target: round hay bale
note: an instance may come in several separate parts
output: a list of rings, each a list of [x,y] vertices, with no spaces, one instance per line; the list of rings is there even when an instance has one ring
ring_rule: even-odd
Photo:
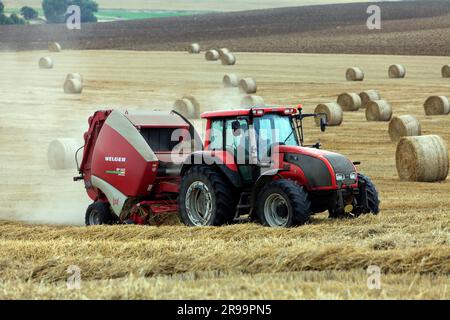
[[[65,138],[61,138],[51,141],[48,148],[47,156],[48,160],[48,164],[50,168],[55,170],[70,169],[76,168],[76,162],[75,158],[77,150],[85,144],[77,139]],[[81,150],[77,153],[78,164],[80,164],[83,155],[83,151]]]
[[[230,53],[226,53],[222,56],[221,57],[221,61],[222,65],[235,65],[236,63],[236,59],[234,55]]]
[[[366,113],[366,119],[369,121],[390,121],[392,117],[392,108],[388,102],[384,100],[377,100],[375,101],[371,101],[367,104]]]
[[[65,79],[65,81],[72,80],[77,80],[81,82],[82,84],[83,82],[83,78],[81,74],[77,73],[71,73],[67,74],[67,75]]]
[[[324,104],[319,104],[315,109],[314,113],[325,113],[326,115],[326,119],[329,126],[340,126],[343,120],[343,112],[341,106],[336,103],[326,103]],[[315,120],[317,126],[320,126],[320,118],[322,117],[316,117]]]
[[[355,67],[350,67],[352,68],[348,68],[346,72],[346,80],[349,81],[363,81],[364,79],[364,73],[361,68]]]
[[[447,178],[449,170],[449,162],[448,149],[446,143],[440,136],[434,135],[426,135],[428,136],[404,137],[398,143],[396,151],[396,165],[398,174],[401,180],[423,182],[431,182],[442,181]]]
[[[256,93],[257,91],[257,86],[256,81],[252,78],[244,78],[239,81],[239,90],[244,93],[251,94]]]
[[[182,97],[182,99],[186,99],[190,101],[194,107],[194,114],[193,118],[198,119],[196,118],[200,118],[200,104],[198,100],[193,96],[189,95],[186,95]]]
[[[378,91],[376,90],[368,90],[360,93],[359,95],[361,99],[361,108],[366,108],[367,103],[371,101],[377,100],[381,100],[381,97]]]
[[[343,111],[358,111],[361,106],[361,99],[359,95],[355,93],[343,93],[338,96],[337,101],[337,102],[341,107]]]
[[[182,115],[187,118],[190,119],[196,118],[196,112],[194,104],[188,99],[184,98],[178,100],[176,100],[174,104],[174,110]]]
[[[247,95],[243,97],[241,101],[241,107],[245,108],[258,107],[264,107],[265,105],[264,99],[260,96],[254,95]]]
[[[445,96],[431,96],[425,101],[424,106],[425,114],[430,116],[431,115],[445,115],[450,113],[450,104],[449,99]]]
[[[444,65],[441,70],[442,77],[445,78],[450,78],[450,65]]]
[[[233,87],[238,87],[239,85],[240,78],[237,74],[231,73],[233,74],[228,74],[224,75],[223,79],[223,83],[224,87],[228,88]]]
[[[50,42],[48,46],[48,51],[51,52],[60,52],[61,50],[61,45],[59,43],[55,42]]]
[[[231,53],[229,49],[227,48],[222,48],[218,50],[220,57],[222,57],[226,54]]]
[[[377,100],[375,101],[371,101],[367,104],[366,113],[366,117],[367,121],[390,121],[392,117],[392,108],[388,102],[384,100]]]
[[[41,57],[39,61],[39,68],[44,69],[52,69],[54,65],[53,62],[53,60],[49,57]]]
[[[199,54],[200,52],[200,45],[197,43],[193,43],[188,46],[188,52],[191,54]]]
[[[416,117],[409,115],[402,115],[404,116],[393,117],[389,124],[389,134],[392,142],[398,142],[402,137],[409,136],[421,136],[421,125],[419,121]]]
[[[391,65],[388,70],[389,78],[404,78],[406,75],[406,69],[403,65],[397,64],[393,64],[395,65]]]
[[[216,50],[207,50],[205,54],[205,59],[208,61],[216,61],[218,60],[220,56],[218,51]]]
[[[72,94],[81,94],[83,89],[83,85],[81,81],[78,79],[69,79],[64,82],[64,84],[63,88],[65,93]]]

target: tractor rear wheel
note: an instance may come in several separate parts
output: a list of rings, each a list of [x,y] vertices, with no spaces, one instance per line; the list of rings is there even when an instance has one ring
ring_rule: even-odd
[[[257,212],[258,219],[263,225],[271,227],[291,227],[304,224],[309,222],[311,214],[311,204],[308,198],[307,192],[300,186],[293,181],[289,180],[277,180],[271,182],[261,190],[258,197]]]
[[[117,219],[111,212],[109,204],[101,201],[98,201],[91,204],[88,208],[86,212],[85,218],[85,222],[86,226],[97,225],[111,225],[115,223]]]
[[[212,168],[207,166],[193,166],[183,177],[180,188],[179,200],[181,221],[188,226],[219,226],[233,222],[236,210],[236,197],[233,197],[232,187],[223,175]]]

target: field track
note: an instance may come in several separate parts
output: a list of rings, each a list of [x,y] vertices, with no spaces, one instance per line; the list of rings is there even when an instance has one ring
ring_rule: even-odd
[[[386,123],[367,123],[363,111],[345,113],[343,126],[330,128],[324,135],[310,123],[306,127],[307,143],[315,143],[319,138],[324,147],[346,155],[355,161],[362,161],[361,170],[373,178],[380,192],[382,213],[377,217],[369,216],[354,220],[330,221],[325,214],[314,217],[311,225],[289,230],[272,230],[249,224],[219,228],[189,229],[182,226],[148,227],[62,227],[46,225],[25,225],[15,222],[0,222],[0,298],[205,298],[272,298],[449,298],[450,250],[449,181],[433,184],[399,182],[395,168],[395,145],[390,142]],[[223,73],[232,71],[257,78],[261,94],[268,103],[295,105],[301,101],[309,113],[318,103],[334,101],[339,93],[376,89],[393,105],[395,115],[412,114],[421,120],[424,134],[439,134],[450,144],[450,116],[425,117],[422,104],[429,95],[448,95],[448,80],[440,78],[440,67],[449,61],[443,57],[380,56],[261,53],[236,53],[238,65],[229,67],[207,62],[200,56],[177,52],[67,51],[57,54],[41,52],[0,53],[0,72],[9,76],[0,78],[1,95],[0,142],[2,189],[0,196],[0,219],[18,219],[49,224],[81,225],[88,201],[81,184],[71,182],[72,170],[58,172],[47,170],[46,151],[48,143],[56,137],[79,137],[86,129],[86,118],[95,110],[105,108],[125,108],[141,110],[151,108],[169,109],[172,101],[186,93],[196,95],[205,110],[235,106],[240,97],[237,92],[221,89]],[[81,96],[69,96],[62,93],[63,79],[68,72],[81,72],[87,84]],[[65,286],[66,268],[75,264],[82,269],[82,290],[68,291]],[[368,291],[365,270],[371,264],[380,266],[383,274],[381,291]],[[359,83],[345,82],[345,68],[352,65],[360,66],[366,73],[366,81]],[[386,69],[392,62],[407,65],[407,79],[389,81]],[[51,55],[55,61],[54,70],[38,70],[37,61],[43,55]]]

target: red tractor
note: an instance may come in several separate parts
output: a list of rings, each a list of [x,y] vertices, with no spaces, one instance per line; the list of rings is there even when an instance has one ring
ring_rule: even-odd
[[[145,114],[132,114],[109,110],[96,112],[89,120],[89,130],[85,134],[84,155],[79,169],[80,175],[74,180],[83,180],[88,194],[95,202],[89,206],[86,215],[86,225],[122,223],[149,224],[155,216],[177,211],[182,222],[189,226],[217,226],[231,223],[244,217],[270,227],[289,227],[308,223],[312,214],[328,211],[331,217],[355,217],[368,213],[379,214],[379,203],[377,190],[369,178],[357,172],[356,165],[341,154],[320,150],[320,143],[305,147],[302,120],[307,117],[317,117],[322,131],[326,128],[326,117],[320,114],[304,114],[300,108],[282,107],[270,107],[211,112],[207,112],[201,115],[207,121],[204,145],[191,123],[179,113],[151,111]]]

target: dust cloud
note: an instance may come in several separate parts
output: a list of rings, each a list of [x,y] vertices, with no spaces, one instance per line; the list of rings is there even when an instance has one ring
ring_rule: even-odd
[[[22,52],[1,52],[0,71],[2,75],[8,75],[0,78],[0,175],[1,179],[0,206],[0,219],[9,219],[37,223],[76,225],[83,225],[86,208],[91,202],[87,195],[82,181],[73,183],[72,178],[78,175],[76,168],[65,170],[50,170],[47,161],[47,151],[49,143],[56,138],[67,138],[80,139],[88,127],[87,118],[99,109],[148,110],[159,109],[170,110],[173,102],[184,95],[194,95],[199,101],[202,112],[215,110],[240,108],[240,102],[243,96],[237,88],[222,88],[223,69],[218,66],[207,65],[201,58],[188,56],[171,60],[181,64],[178,71],[168,72],[163,81],[159,80],[161,72],[167,62],[166,56],[158,53],[133,52],[133,64],[117,64],[128,53],[114,52],[82,52],[64,50],[60,53],[51,53],[42,51]],[[85,79],[85,89],[81,95],[68,95],[63,93],[62,87],[66,74],[78,71]],[[191,59],[193,64],[198,66],[192,77],[198,80],[198,74],[208,73],[208,78],[201,81],[192,81],[183,71],[185,59]],[[38,59],[44,56],[53,58],[55,65],[53,69],[43,70],[38,68]],[[194,125],[203,138],[205,129],[205,121],[193,120]],[[160,60],[149,59],[148,55],[157,56]],[[151,66],[144,71],[142,66],[147,64]],[[216,72],[209,74],[211,68],[217,68]]]
[[[0,172],[1,182],[0,205],[0,219],[17,220],[35,223],[80,225],[84,222],[84,213],[89,202],[81,182],[76,183],[72,181],[72,177],[77,175],[77,169],[61,170],[50,170],[47,161],[47,151],[49,143],[57,137],[79,138],[87,128],[86,121],[79,120],[70,116],[70,101],[62,101],[62,79],[63,75],[60,71],[55,77],[51,70],[39,70],[37,64],[38,58],[51,54],[39,52],[28,54],[10,52],[1,54],[3,58],[0,64],[0,73],[4,75],[0,81]]]

